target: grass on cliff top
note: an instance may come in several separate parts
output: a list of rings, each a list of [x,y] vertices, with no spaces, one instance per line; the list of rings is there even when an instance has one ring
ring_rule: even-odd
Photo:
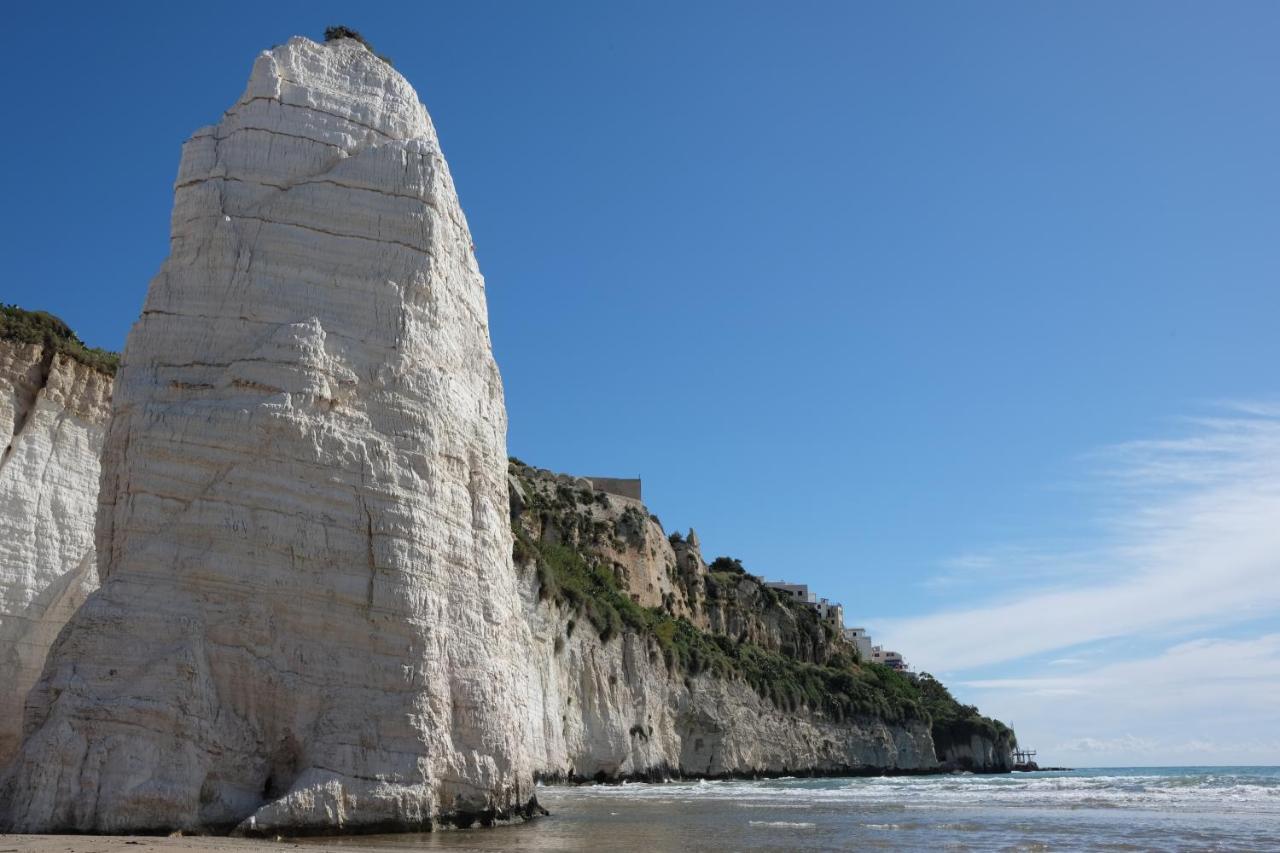
[[[119,366],[119,354],[105,350],[87,347],[70,328],[67,324],[54,315],[41,311],[29,311],[11,304],[0,304],[0,339],[27,344],[43,344],[56,352],[64,354],[89,367],[114,376]]]

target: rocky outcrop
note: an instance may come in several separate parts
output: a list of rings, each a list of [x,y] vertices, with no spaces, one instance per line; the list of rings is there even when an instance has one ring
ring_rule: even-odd
[[[521,671],[530,643],[511,562],[502,384],[490,350],[484,289],[466,225],[431,122],[408,82],[359,43],[346,39],[323,45],[297,38],[259,57],[245,93],[216,126],[198,131],[185,146],[175,190],[171,250],[127,343],[105,447],[96,530],[101,583],[64,628],[26,705],[26,738],[0,785],[3,826],[14,831],[345,831],[495,820],[522,810],[531,799],[528,683]],[[77,567],[87,545],[80,534],[51,563]]]
[[[543,778],[574,781],[803,774],[846,774],[892,772],[926,772],[938,767],[927,721],[915,720],[891,723],[868,715],[842,720],[804,708],[779,707],[744,681],[711,672],[688,674],[670,669],[646,636],[631,630],[605,641],[588,625],[565,628],[576,620],[572,611],[556,604],[530,602],[534,614],[532,667],[535,724],[532,745]]]
[[[533,646],[529,669],[535,717],[530,737],[540,774],[551,779],[604,779],[800,774],[918,773],[949,769],[1006,770],[1013,738],[998,735],[1006,729],[958,703],[931,677],[910,677],[854,661],[853,650],[810,609],[774,593],[730,558],[705,563],[696,534],[665,536],[657,520],[638,503],[591,490],[572,478],[513,462],[510,479],[517,568],[521,570]],[[947,715],[945,752],[936,746],[932,714]]]
[[[734,560],[704,561],[696,534],[670,536],[637,499],[596,490],[591,481],[506,463],[503,390],[489,345],[484,285],[432,124],[407,82],[359,42],[295,39],[259,57],[245,93],[220,121],[186,143],[175,191],[171,255],[152,284],[115,387],[80,342],[0,344],[0,428],[10,436],[0,476],[0,682],[6,686],[0,734],[0,831],[346,832],[488,822],[532,811],[532,778],[566,779],[1007,769],[1013,734],[929,681],[863,663],[814,612],[769,589]]]
[[[1008,737],[987,735],[971,732],[968,737],[958,742],[941,742],[935,738],[939,759],[942,765],[951,769],[988,772],[1008,772],[1013,770],[1014,763],[1012,753],[1014,742]]]
[[[112,376],[57,351],[53,343],[0,340],[0,493],[0,768],[12,756],[20,740],[23,699],[39,676],[49,647],[68,618],[98,583],[93,546],[93,523],[98,491],[99,463],[108,414]]]

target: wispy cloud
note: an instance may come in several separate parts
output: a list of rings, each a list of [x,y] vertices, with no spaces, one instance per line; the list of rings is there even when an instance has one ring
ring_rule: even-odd
[[[1280,717],[1275,698],[1280,695],[1280,633],[1270,633],[1250,639],[1194,639],[1140,659],[1100,663],[1069,675],[976,679],[955,684],[969,698],[977,698],[983,707],[997,707],[1017,724],[1020,741],[1040,746],[1043,759],[1049,762],[1102,764],[1235,763],[1265,764],[1280,761],[1280,745],[1275,736]]]
[[[1040,583],[1003,600],[971,608],[879,624],[878,636],[926,669],[952,671],[999,663],[1110,638],[1190,629],[1204,630],[1280,613],[1280,404],[1248,403],[1223,407],[1220,416],[1188,419],[1180,436],[1120,444],[1097,454],[1099,505],[1108,513],[1104,541],[1051,554],[1037,553],[1033,565],[1047,566]],[[972,554],[945,568],[949,574],[990,572],[997,579],[1014,550],[996,549],[990,565]],[[1041,678],[1040,690],[1074,689]],[[1074,576],[1060,568],[1081,566]]]
[[[948,591],[973,585],[977,582],[1010,586],[1022,586],[1029,583],[1062,583],[1080,580],[1091,575],[1097,576],[1103,569],[1101,555],[1071,548],[1064,544],[1057,547],[1043,543],[1033,546],[1023,543],[1003,545],[946,559],[941,562],[941,571],[924,581],[922,586],[935,591]]]
[[[1082,737],[1057,745],[1056,750],[1061,752],[1095,754],[1122,753],[1150,753],[1159,748],[1158,742],[1153,739],[1136,736],[1132,734],[1126,734],[1119,737],[1107,738]]]

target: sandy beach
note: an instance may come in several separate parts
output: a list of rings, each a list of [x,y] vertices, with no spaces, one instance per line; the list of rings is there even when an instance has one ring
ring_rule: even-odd
[[[1275,850],[1275,827],[1280,814],[1280,769],[1260,767],[1168,767],[1164,768],[1114,768],[1008,774],[752,780],[585,786],[551,786],[539,789],[539,799],[552,813],[548,818],[485,829],[274,840],[201,836],[173,837],[0,835],[0,853],[185,853],[422,853],[439,850],[538,853],[684,850],[809,853],[822,851],[879,849],[988,851],[1000,849]]]
[[[43,835],[0,835],[0,853],[121,853],[140,853],[144,851],[223,851],[231,853],[269,846],[281,850],[299,847],[297,842],[278,842],[222,837],[192,836],[166,837],[123,836]],[[329,847],[325,849],[336,851],[345,849],[341,847]]]
[[[438,851],[500,851],[524,848],[548,840],[527,832],[530,825],[517,823],[488,829],[448,830],[425,834],[410,833],[389,835],[322,836],[273,840],[217,836],[54,835],[0,834],[0,853],[152,853],[247,853],[254,850],[263,853],[305,850],[314,853],[370,853],[411,849]],[[559,835],[550,840],[555,849],[565,849],[566,840],[570,849],[579,846],[572,837],[572,827],[562,827],[570,833],[568,838]],[[519,837],[515,836],[522,828],[527,831]]]

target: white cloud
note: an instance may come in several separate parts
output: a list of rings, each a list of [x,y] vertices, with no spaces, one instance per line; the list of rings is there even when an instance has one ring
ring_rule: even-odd
[[[1055,568],[1046,572],[1048,584],[1005,600],[973,608],[879,623],[874,633],[888,646],[902,650],[915,665],[935,671],[951,671],[993,664],[1109,638],[1221,626],[1280,613],[1280,406],[1253,403],[1233,406],[1227,416],[1189,420],[1187,434],[1177,438],[1127,443],[1098,455],[1108,466],[1099,483],[1100,502],[1108,510],[1109,526],[1105,542],[1055,556],[1039,553],[1031,562]],[[998,578],[1013,551],[1005,547],[989,564],[972,554],[947,567],[948,573],[988,571]],[[1088,582],[1068,586],[1059,567],[1081,565]],[[1043,683],[1039,689],[1070,689]]]
[[[1280,632],[1247,639],[1196,639],[1145,658],[1099,664],[1081,672],[1043,677],[977,679],[953,684],[966,701],[975,700],[987,711],[996,710],[1016,725],[1021,743],[1040,748],[1040,763],[1084,765],[1232,763],[1237,764],[1269,764],[1280,761],[1280,745],[1274,733],[1280,728]]]
[[[1280,556],[1280,404],[1250,403],[1226,407],[1220,416],[1186,420],[1181,436],[1120,444],[1089,457],[1102,470],[1088,483],[1102,517],[1101,531],[1070,548],[1000,545],[946,562],[936,586],[991,590],[989,598],[972,607],[870,625],[878,640],[903,652],[917,668],[948,674],[982,667],[982,677],[948,678],[959,697],[1014,725],[1022,744],[1040,749],[1040,763],[1082,766],[1280,763]]]
[[[1127,734],[1120,737],[1103,739],[1090,737],[1082,737],[1059,745],[1056,750],[1071,753],[1101,754],[1112,753],[1150,753],[1155,751],[1159,745],[1155,740],[1139,737],[1131,734]]]
[[[987,584],[998,583],[1005,586],[1024,585],[1029,582],[1038,583],[1076,581],[1102,571],[1103,564],[1098,555],[1044,544],[1034,547],[1024,544],[1009,544],[985,551],[964,554],[944,560],[941,565],[942,571],[922,582],[922,586],[932,591],[949,592],[959,588],[971,587],[976,581]]]

